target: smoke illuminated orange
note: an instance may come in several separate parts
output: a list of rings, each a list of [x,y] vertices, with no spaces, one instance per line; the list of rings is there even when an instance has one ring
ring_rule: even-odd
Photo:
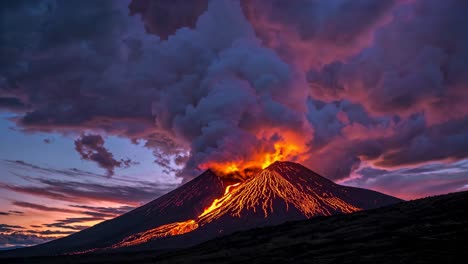
[[[227,175],[235,173],[243,174],[245,170],[258,168],[264,169],[273,163],[277,161],[293,160],[296,161],[301,162],[307,159],[308,157],[306,149],[306,143],[299,140],[289,140],[286,142],[285,140],[274,143],[274,152],[268,151],[254,155],[253,157],[249,157],[249,161],[243,160],[238,160],[226,162],[210,162],[200,165],[200,168],[205,169],[211,169],[221,174]]]
[[[274,145],[275,149],[275,153],[267,153],[263,159],[262,165],[262,169],[266,168],[273,163],[277,161],[280,161],[288,159],[290,157],[298,154],[300,149],[297,145],[291,144],[285,144],[277,143]]]

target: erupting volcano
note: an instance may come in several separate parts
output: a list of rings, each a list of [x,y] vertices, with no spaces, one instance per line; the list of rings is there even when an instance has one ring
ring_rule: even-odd
[[[223,234],[231,233],[235,231],[319,216],[347,213],[383,206],[402,201],[393,197],[369,190],[338,185],[297,163],[275,161],[273,164],[255,173],[246,180],[237,182],[218,176],[209,169],[196,178],[175,190],[147,204],[113,220],[107,221],[68,237],[30,248],[19,250],[23,254],[37,255],[42,254],[64,254],[116,250],[159,249],[189,246]]]

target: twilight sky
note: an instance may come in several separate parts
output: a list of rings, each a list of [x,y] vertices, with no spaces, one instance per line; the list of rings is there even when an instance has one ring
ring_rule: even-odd
[[[264,163],[275,153],[283,159],[299,162],[338,183],[372,189],[405,199],[410,199],[468,189],[468,9],[468,2],[455,0],[295,0],[192,0],[131,0],[112,1],[18,0],[0,2],[0,248],[37,244],[52,238],[69,234],[118,215],[168,192],[207,168],[239,170]]]

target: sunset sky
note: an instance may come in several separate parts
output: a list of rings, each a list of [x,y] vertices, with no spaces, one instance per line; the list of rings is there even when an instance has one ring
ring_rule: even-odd
[[[0,2],[0,248],[31,245],[75,232],[128,211],[170,191],[209,168],[229,171],[267,164],[276,158],[298,162],[340,184],[372,189],[404,199],[468,190],[468,10],[468,3],[456,0],[329,0],[325,1],[303,0],[199,0],[189,1],[139,0],[105,1],[24,0]]]

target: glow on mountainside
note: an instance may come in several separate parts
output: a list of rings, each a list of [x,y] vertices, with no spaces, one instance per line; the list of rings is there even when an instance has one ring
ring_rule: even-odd
[[[237,218],[242,218],[244,213],[262,214],[266,219],[270,214],[275,213],[275,205],[280,204],[285,205],[286,210],[292,210],[293,208],[308,218],[320,215],[331,215],[336,212],[349,213],[361,210],[361,208],[356,207],[346,202],[330,193],[321,193],[310,186],[294,183],[285,178],[274,169],[267,168],[260,173],[244,182],[234,184],[227,186],[222,197],[214,200],[211,205],[204,210],[196,219],[190,219],[186,221],[166,224],[147,231],[132,235],[124,239],[111,247],[114,248],[132,246],[144,243],[153,239],[179,235],[191,232],[202,226],[218,219],[223,216],[227,216]],[[288,170],[287,165],[283,165],[283,170]]]

